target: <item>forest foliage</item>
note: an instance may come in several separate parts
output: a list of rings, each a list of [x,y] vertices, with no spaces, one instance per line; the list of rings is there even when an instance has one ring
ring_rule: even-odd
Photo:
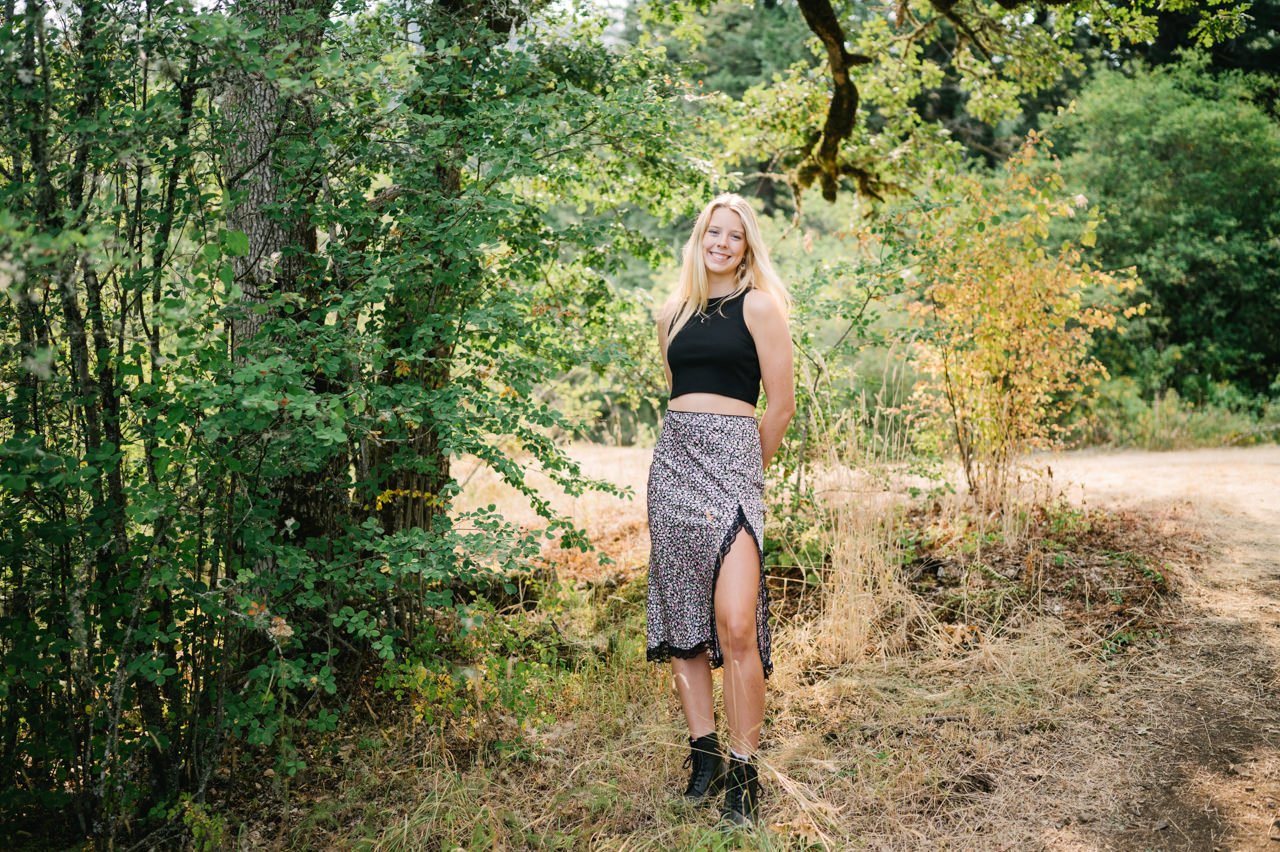
[[[907,296],[906,279],[883,274],[897,261],[920,263],[924,297],[939,309],[930,350],[1028,360],[982,337],[992,314],[1042,323],[1024,345],[1064,347],[1016,415],[1028,426],[1006,454],[1030,445],[1092,359],[1151,377],[1150,392],[1236,382],[1245,394],[1272,392],[1280,354],[1259,346],[1257,324],[1209,332],[1226,315],[1274,304],[1275,197],[1248,170],[1277,168],[1276,125],[1259,83],[1191,67],[1137,78],[1170,107],[1151,118],[1126,112],[1116,72],[1100,72],[1061,126],[1067,157],[1052,199],[1019,167],[990,185],[955,174],[986,164],[981,140],[1019,123],[1066,76],[1088,73],[1083,39],[1118,51],[1155,33],[1151,9],[1098,0],[1010,16],[1022,3],[908,4],[839,6],[849,45],[836,53],[857,89],[846,136],[832,136],[830,57],[791,4],[634,4],[620,23],[578,4],[299,0],[204,5],[93,0],[9,3],[0,11],[4,128],[0,141],[0,376],[0,737],[1,807],[14,823],[63,823],[105,845],[173,821],[182,801],[202,801],[229,748],[257,751],[285,780],[307,766],[300,742],[334,729],[353,694],[380,673],[385,687],[457,699],[449,656],[484,615],[551,537],[570,548],[587,542],[528,482],[535,468],[572,493],[611,486],[585,479],[557,442],[595,426],[596,408],[558,406],[580,384],[651,420],[661,397],[647,335],[649,298],[634,270],[667,264],[671,236],[713,191],[756,186],[775,235],[806,246],[795,337],[829,392],[809,394],[814,417],[848,400],[854,351],[878,332],[876,308]],[[546,523],[522,529],[491,510],[451,511],[460,487],[453,463],[475,457],[527,496]],[[1089,333],[1126,305],[1101,298],[1114,269],[1136,266],[1153,309],[1125,340],[1089,350]],[[746,26],[778,17],[778,51],[704,76],[726,15]],[[1049,246],[1045,220],[1071,213],[1074,191],[1104,212],[1095,259]],[[1229,134],[1249,156],[1189,189],[1179,176],[1227,160],[1184,142],[1197,130]],[[996,366],[975,362],[950,412],[963,435],[986,428],[970,404]],[[1218,4],[1191,24],[1198,40],[1229,40],[1245,23],[1236,4]],[[804,211],[809,186],[851,211],[820,234]],[[899,229],[864,224],[904,203],[930,214]],[[1172,221],[1197,238],[1159,252],[1149,237]],[[1169,203],[1142,205],[1131,183],[1154,174]],[[1170,140],[1170,157],[1143,154],[1143,136]],[[959,292],[961,283],[991,279],[1007,290]],[[796,442],[780,474],[798,470],[806,443]],[[1095,131],[1131,144],[1133,150],[1097,147]],[[509,681],[493,700],[519,703]],[[1168,365],[1196,364],[1192,379]]]
[[[136,816],[160,816],[182,791],[202,796],[227,737],[272,750],[285,777],[304,765],[292,743],[301,732],[331,729],[343,700],[339,681],[430,639],[429,611],[466,604],[465,589],[524,565],[545,535],[579,537],[527,487],[511,447],[530,453],[553,478],[585,486],[547,434],[564,418],[536,397],[537,384],[571,366],[609,361],[613,297],[604,274],[626,249],[645,255],[649,243],[608,212],[627,205],[663,217],[687,194],[705,195],[710,175],[670,128],[684,90],[655,50],[608,50],[594,21],[569,16],[526,21],[521,36],[463,8],[382,6],[341,16],[321,6],[246,6],[232,14],[85,3],[69,25],[37,3],[5,21],[6,52],[20,57],[6,145],[7,381],[4,475],[5,584],[2,772],[23,782],[5,792],[7,808],[74,812],[84,833],[116,838]],[[484,459],[549,515],[546,531],[519,530],[487,510],[451,517],[445,510],[457,489],[448,462],[465,453]],[[557,222],[546,211],[566,203],[579,215]]]
[[[1280,228],[1280,136],[1275,115],[1267,113],[1264,97],[1275,92],[1275,81],[1234,72],[1210,75],[1203,54],[1178,64],[1128,74],[1100,73],[1081,91],[1073,109],[1050,121],[1066,177],[1103,207],[1108,224],[1098,232],[1098,259],[1111,268],[1134,267],[1140,271],[1143,286],[1134,299],[1151,304],[1150,313],[1127,324],[1127,336],[1109,341],[1104,354],[1117,373],[1136,376],[1151,390],[1171,388],[1196,401],[1226,401],[1233,391],[1247,397],[1275,395],[1280,374],[1280,347],[1269,320],[1280,310],[1280,273],[1274,262]]]

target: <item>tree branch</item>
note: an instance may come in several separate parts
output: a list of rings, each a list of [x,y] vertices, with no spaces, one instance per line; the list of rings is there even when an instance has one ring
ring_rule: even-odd
[[[932,6],[968,38],[985,59],[990,61],[991,53],[968,24],[954,10],[955,0],[930,0]],[[1014,0],[1006,0],[1006,2],[1014,2]]]
[[[838,183],[843,171],[839,163],[840,144],[852,134],[859,103],[859,94],[849,72],[851,67],[871,62],[870,57],[849,53],[845,48],[845,36],[830,0],[799,0],[798,4],[808,26],[819,38],[825,46],[833,83],[833,94],[823,131],[815,141],[817,151],[810,149],[809,161],[802,164],[797,171],[797,180],[802,188],[817,180],[821,183],[824,198],[832,202],[836,198]]]

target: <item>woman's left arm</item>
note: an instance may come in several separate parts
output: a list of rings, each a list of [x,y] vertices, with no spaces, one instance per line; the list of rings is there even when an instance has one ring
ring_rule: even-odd
[[[795,399],[792,343],[786,318],[781,307],[773,297],[764,292],[747,292],[744,304],[744,318],[755,343],[764,391],[767,399],[766,409],[759,426],[763,464],[767,468],[781,443],[789,423],[795,412]]]

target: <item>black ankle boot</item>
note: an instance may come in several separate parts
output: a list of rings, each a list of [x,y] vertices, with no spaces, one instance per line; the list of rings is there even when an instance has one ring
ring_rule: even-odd
[[[687,788],[683,794],[685,799],[691,802],[702,803],[721,789],[725,773],[725,761],[720,749],[716,733],[711,733],[690,741],[691,750],[683,765],[692,768]]]
[[[756,764],[751,760],[743,761],[731,756],[728,773],[725,783],[725,799],[721,814],[721,820],[734,826],[749,828],[753,827],[757,820],[760,789]]]

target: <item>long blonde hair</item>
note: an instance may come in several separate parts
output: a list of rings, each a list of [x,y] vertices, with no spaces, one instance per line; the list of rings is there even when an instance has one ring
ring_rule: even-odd
[[[702,246],[712,216],[717,209],[724,207],[736,212],[742,222],[747,244],[742,263],[737,271],[737,284],[731,296],[753,289],[767,293],[776,300],[785,315],[789,312],[791,300],[788,292],[772,265],[753,210],[747,200],[737,194],[725,193],[713,198],[698,217],[683,252],[681,269],[677,285],[666,305],[677,307],[667,340],[674,338],[696,312],[706,312],[709,299],[709,289]]]

